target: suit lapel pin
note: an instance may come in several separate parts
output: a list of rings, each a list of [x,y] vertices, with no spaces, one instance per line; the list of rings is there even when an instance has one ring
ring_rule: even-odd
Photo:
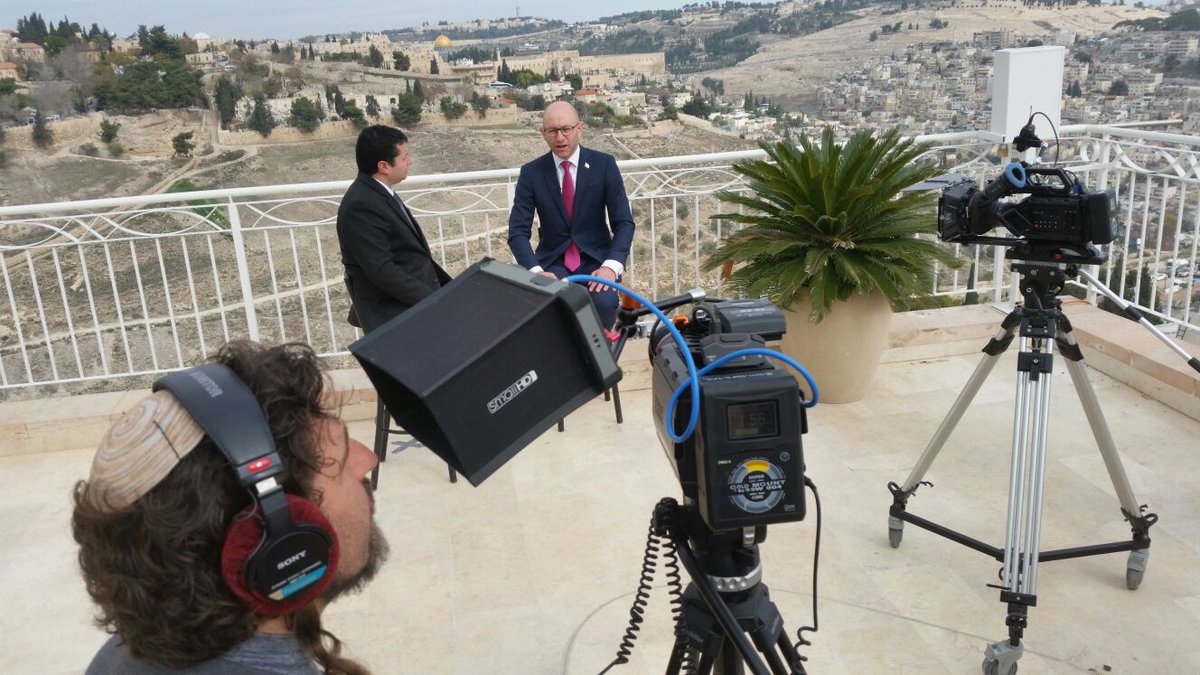
[[[584,164],[584,168],[586,169],[590,169],[590,164],[586,162]]]

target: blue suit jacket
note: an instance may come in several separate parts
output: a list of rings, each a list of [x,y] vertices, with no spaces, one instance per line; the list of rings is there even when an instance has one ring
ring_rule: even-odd
[[[546,267],[561,260],[569,242],[573,240],[583,253],[601,262],[611,258],[625,265],[631,246],[635,227],[619,169],[613,156],[581,147],[575,187],[572,221],[568,221],[559,186],[557,165],[549,152],[521,167],[509,220],[508,244],[518,264],[528,269],[537,266]],[[535,211],[539,219],[537,250],[531,247],[531,230]]]

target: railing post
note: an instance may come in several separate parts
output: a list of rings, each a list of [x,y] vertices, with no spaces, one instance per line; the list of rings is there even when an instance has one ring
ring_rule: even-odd
[[[993,304],[998,306],[1002,305],[1003,296],[1004,264],[1004,248],[999,246],[993,246]]]
[[[1111,154],[1112,141],[1110,134],[1103,134],[1101,138],[1099,161],[1101,166],[1098,175],[1098,184],[1095,189],[1101,191],[1107,190]],[[1085,283],[1085,297],[1088,302],[1094,305],[1098,304],[1098,291],[1090,284]],[[1100,265],[1087,265],[1086,270],[1096,278],[1100,278]],[[1117,244],[1111,243],[1109,251],[1110,258],[1112,255],[1112,248]]]
[[[228,200],[228,213],[230,225],[230,232],[234,246],[235,257],[246,315],[247,327],[250,340],[259,341],[260,335],[249,269],[239,211],[232,196]]]

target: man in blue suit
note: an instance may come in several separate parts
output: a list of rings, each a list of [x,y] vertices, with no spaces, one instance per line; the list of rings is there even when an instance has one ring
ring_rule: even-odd
[[[574,106],[566,101],[556,101],[544,110],[541,132],[551,151],[521,167],[509,220],[508,244],[518,264],[537,273],[560,279],[573,274],[587,274],[615,282],[622,275],[632,242],[635,227],[620,172],[613,156],[579,146],[583,125]],[[614,287],[591,281],[588,286],[603,326],[607,329],[614,325],[618,298]],[[539,219],[537,251],[531,247],[531,229],[535,212]]]

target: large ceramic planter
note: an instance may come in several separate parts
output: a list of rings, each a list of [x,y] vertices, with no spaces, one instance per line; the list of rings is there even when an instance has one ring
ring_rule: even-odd
[[[787,332],[781,340],[781,351],[799,362],[809,371],[817,385],[821,402],[844,403],[859,400],[866,394],[887,345],[892,313],[889,301],[883,295],[853,295],[846,302],[836,302],[830,313],[818,325],[808,321],[810,301],[806,292],[785,314],[787,321]]]

